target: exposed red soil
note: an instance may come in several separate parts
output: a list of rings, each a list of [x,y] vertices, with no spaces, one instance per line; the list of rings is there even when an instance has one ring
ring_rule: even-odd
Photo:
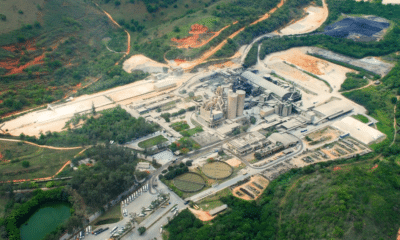
[[[377,164],[370,169],[373,170],[377,168],[378,168],[378,164]]]
[[[177,48],[198,48],[203,46],[219,35],[223,30],[230,26],[231,25],[228,25],[221,29],[217,32],[210,32],[208,28],[207,27],[200,24],[195,24],[191,26],[191,30],[188,32],[193,36],[189,36],[181,39],[173,38],[170,40],[177,43]]]
[[[186,62],[186,60],[180,59],[175,59],[174,61],[178,64]]]
[[[44,56],[45,57],[43,53],[41,56],[37,57],[33,60],[21,66],[13,68],[13,69],[6,74],[7,75],[22,73],[23,73],[23,70],[30,66],[39,64],[43,64],[44,63],[43,58],[44,60]]]
[[[334,171],[341,170],[341,167],[336,167],[332,170]]]
[[[18,59],[9,58],[0,62],[0,67],[5,69],[8,70],[7,75],[22,73],[24,69],[30,66],[38,64],[42,64],[44,63],[43,59],[45,54],[41,54],[43,55],[37,57],[31,61],[23,65],[19,66],[20,60]],[[33,40],[28,40],[25,42],[11,45],[3,46],[1,47],[4,49],[11,52],[16,52],[14,51],[18,50],[20,55],[24,55],[25,54],[23,50],[22,51],[22,47],[25,47],[25,50],[30,51],[35,51],[37,50],[35,46],[34,47],[35,42],[34,38]]]

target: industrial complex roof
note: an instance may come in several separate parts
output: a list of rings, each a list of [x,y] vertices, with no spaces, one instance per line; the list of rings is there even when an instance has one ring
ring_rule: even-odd
[[[331,125],[336,128],[345,133],[348,133],[353,137],[359,141],[365,144],[372,144],[372,143],[385,137],[385,134],[384,134],[377,130],[357,120],[352,117],[346,117],[341,120],[334,123],[334,124]]]
[[[270,141],[276,144],[276,142],[280,142],[286,147],[299,141],[297,138],[289,134],[285,133],[272,133],[268,138]]]
[[[253,73],[249,71],[245,71],[241,76],[245,78],[255,84],[265,89],[267,89],[271,91],[275,94],[282,98],[287,94],[289,94],[291,93],[287,90]]]
[[[353,110],[353,108],[351,105],[343,103],[345,102],[343,101],[332,101],[314,108],[314,112],[316,112],[318,114],[322,115],[321,117],[330,119]]]

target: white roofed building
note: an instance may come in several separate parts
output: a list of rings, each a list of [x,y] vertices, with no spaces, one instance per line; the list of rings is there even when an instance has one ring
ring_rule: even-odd
[[[351,135],[350,136],[367,145],[383,140],[386,136],[385,134],[352,117],[346,117],[341,120],[334,123],[332,126],[345,133],[345,134],[349,133]]]

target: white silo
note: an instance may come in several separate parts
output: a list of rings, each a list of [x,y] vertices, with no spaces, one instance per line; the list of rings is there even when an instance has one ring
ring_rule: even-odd
[[[236,118],[237,111],[238,99],[238,95],[231,90],[230,90],[228,94],[228,108],[227,117],[228,119],[232,119]]]
[[[238,96],[237,103],[237,114],[236,112],[237,117],[239,117],[243,115],[244,106],[245,100],[245,93],[246,95],[245,91],[241,90],[240,90],[236,91],[236,92]]]

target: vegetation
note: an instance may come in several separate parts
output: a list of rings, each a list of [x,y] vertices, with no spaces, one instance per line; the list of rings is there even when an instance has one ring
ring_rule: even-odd
[[[0,181],[5,181],[19,179],[32,179],[52,176],[69,160],[73,158],[76,154],[83,149],[63,150],[59,150],[43,148],[24,143],[1,141],[0,146],[0,153],[3,157],[0,161]]]
[[[164,178],[168,180],[171,180],[178,176],[183,174],[189,171],[188,167],[183,164],[183,166],[170,166],[169,170],[168,168],[168,173],[167,173],[164,175],[160,176],[162,180],[163,177]]]
[[[179,150],[182,154],[186,154],[190,151],[194,149],[200,149],[200,145],[197,143],[192,139],[188,137],[182,137],[182,138],[177,141],[178,142],[173,142],[170,146],[171,151],[175,152],[175,151]]]
[[[122,218],[121,210],[121,206],[120,204],[116,204],[110,208],[93,223],[94,225],[98,225],[109,224],[117,222],[121,220]]]
[[[368,123],[369,121],[369,119],[365,116],[361,114],[356,114],[358,115],[353,115],[352,117],[364,123]]]
[[[244,239],[298,239],[349,238],[355,239],[372,238],[395,238],[399,225],[399,204],[395,197],[399,197],[398,187],[400,167],[392,162],[380,162],[378,168],[372,171],[370,170],[375,164],[369,161],[345,166],[345,170],[332,171],[332,167],[335,163],[324,163],[297,170],[292,170],[271,183],[258,201],[247,202],[230,196],[221,198],[222,203],[228,204],[230,211],[212,220],[212,224],[204,224],[193,216],[188,210],[183,211],[167,225],[170,239],[223,239],[227,238]]]
[[[32,199],[26,202],[16,209],[6,218],[5,223],[6,228],[8,235],[8,239],[16,240],[21,238],[19,228],[22,224],[28,220],[31,215],[45,203],[54,202],[68,202],[68,193],[62,188],[57,188],[57,189],[46,191],[36,190],[35,195]],[[59,227],[58,231],[67,229],[67,230],[71,230],[76,227],[80,227],[82,224],[81,220],[75,217],[71,217],[67,223]]]
[[[107,37],[112,38],[108,45],[113,49],[126,51],[126,34],[115,28],[105,15],[84,0],[74,1],[70,0],[64,1],[56,0],[44,2],[41,12],[42,23],[31,21],[33,25],[27,24],[17,30],[2,34],[0,38],[0,46],[20,44],[12,51],[7,51],[1,48],[0,55],[0,60],[5,60],[7,64],[18,61],[19,65],[15,64],[15,68],[29,64],[22,72],[11,74],[3,68],[0,69],[2,80],[0,84],[0,89],[6,90],[0,93],[0,115],[38,106],[59,100],[67,95],[77,95],[99,91],[109,88],[133,82],[148,75],[141,72],[130,74],[123,71],[121,65],[113,66],[122,57],[122,53],[115,53],[108,50],[101,40]],[[72,92],[77,89],[77,85],[86,85],[87,87],[79,90],[76,94]],[[44,59],[32,65],[34,59],[39,59],[39,57]],[[29,10],[36,9],[35,5],[32,6]],[[7,18],[7,24],[13,24]],[[121,38],[122,33],[125,39]]]
[[[203,128],[201,126],[197,126],[197,127],[190,129],[181,131],[180,134],[181,132],[182,136],[187,137],[193,136],[195,134],[203,131]]]
[[[91,117],[83,124],[81,128],[71,129],[67,131],[59,133],[54,132],[54,133],[49,132],[41,135],[37,140],[35,137],[21,136],[21,138],[41,144],[50,145],[63,146],[96,144],[98,142],[110,142],[111,140],[121,144],[130,140],[138,138],[147,135],[156,131],[160,127],[156,124],[147,123],[144,118],[140,118],[136,119],[120,107],[117,107],[113,109],[101,112],[101,116],[97,118]]]
[[[168,141],[164,136],[160,135],[155,137],[154,137],[141,142],[139,142],[138,146],[142,148],[147,148],[158,145],[164,142]]]
[[[92,168],[85,165],[79,166],[78,171],[73,171],[70,183],[72,188],[75,189],[84,200],[85,204],[92,209],[99,209],[131,186],[135,183],[134,173],[138,160],[135,154],[133,154],[131,150],[107,144],[105,145],[98,145],[84,152],[84,157],[92,159],[96,161],[96,163]],[[78,158],[74,161],[77,162]]]

